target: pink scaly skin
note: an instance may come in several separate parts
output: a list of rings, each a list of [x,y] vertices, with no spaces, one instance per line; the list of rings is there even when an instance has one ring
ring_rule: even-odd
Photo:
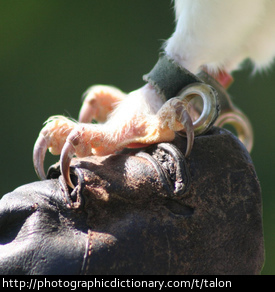
[[[148,84],[143,87],[127,95],[113,87],[99,85],[91,88],[85,99],[79,115],[79,122],[75,122],[62,116],[51,117],[41,131],[34,147],[34,155],[33,159],[36,172],[41,179],[46,179],[43,165],[47,148],[54,155],[62,154],[60,158],[61,164],[61,171],[68,185],[73,187],[69,173],[70,162],[73,156],[82,157],[93,155],[107,155],[112,154],[125,148],[134,148],[149,145],[155,143],[171,141],[173,140],[177,131],[185,131],[188,139],[188,144],[185,155],[189,155],[192,148],[194,138],[193,123],[191,118],[187,112],[185,102],[176,98],[172,98],[162,105],[160,99],[152,86]],[[104,124],[91,124],[91,120],[100,120]],[[125,108],[129,110],[125,115]]]
[[[73,156],[100,155],[110,154],[120,150],[125,147],[132,147],[173,140],[175,135],[175,131],[185,131],[188,140],[186,154],[188,155],[192,147],[196,125],[203,121],[196,122],[193,115],[188,113],[186,104],[181,100],[173,98],[164,103],[153,87],[148,84],[143,87],[127,95],[115,88],[103,87],[95,87],[91,89],[86,97],[80,116],[80,122],[73,122],[63,117],[52,117],[41,132],[34,148],[34,164],[36,171],[41,178],[45,178],[43,163],[47,148],[54,154],[61,154],[61,171],[68,185],[72,186],[69,174],[69,165]],[[232,72],[238,69],[243,61],[248,58],[254,62],[256,69],[266,68],[273,61],[275,54],[274,21],[275,1],[265,0],[232,0],[228,1],[200,0],[174,0],[176,28],[170,39],[166,42],[164,50],[167,56],[177,64],[195,74],[206,68],[207,72],[213,73],[222,72],[215,77],[226,89],[231,81],[230,75],[224,72]],[[94,119],[105,123],[96,125],[86,123]],[[208,104],[205,108],[211,108]]]

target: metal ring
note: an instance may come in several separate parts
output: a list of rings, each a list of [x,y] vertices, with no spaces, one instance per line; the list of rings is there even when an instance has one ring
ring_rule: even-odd
[[[197,96],[201,97],[203,101],[203,107],[202,112],[199,117],[194,123],[194,133],[196,136],[204,133],[208,131],[210,127],[214,124],[219,114],[219,108],[218,95],[215,89],[211,86],[207,84],[203,83],[192,83],[181,91],[178,98],[184,101],[190,102],[194,98]]]
[[[221,114],[217,120],[215,124],[215,126],[219,127],[223,127],[226,124],[232,125],[235,129],[237,133],[237,135],[239,139],[244,145],[248,151],[249,152],[251,152],[253,145],[253,139],[254,141],[252,127],[247,117],[242,112],[237,109],[231,110],[232,111],[228,111]]]

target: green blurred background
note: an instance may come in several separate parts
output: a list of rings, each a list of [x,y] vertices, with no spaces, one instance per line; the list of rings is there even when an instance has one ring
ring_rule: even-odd
[[[90,85],[99,83],[114,85],[127,92],[143,86],[142,75],[149,72],[157,60],[161,45],[174,31],[174,19],[173,8],[170,0],[55,0],[0,0],[0,55],[1,149],[0,153],[1,173],[0,196],[23,184],[37,180],[32,163],[32,148],[44,121],[51,115],[61,114],[77,118],[82,94]],[[229,89],[234,101],[250,118],[255,132],[255,143],[252,156],[262,188],[263,201],[266,260],[262,274],[275,274],[275,253],[274,212],[275,202],[274,191],[275,183],[274,170],[275,158],[274,149],[275,137],[272,127],[275,123],[275,70],[251,76],[251,67],[235,74],[235,84]],[[46,167],[57,161],[58,157],[47,156]]]

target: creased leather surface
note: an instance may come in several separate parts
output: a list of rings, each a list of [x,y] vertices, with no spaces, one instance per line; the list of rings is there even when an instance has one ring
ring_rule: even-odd
[[[85,224],[85,218],[84,214],[79,214],[67,208],[61,191],[60,186],[56,180],[49,180],[42,182],[36,182],[20,187],[13,192],[6,195],[2,198],[0,206],[0,228],[1,232],[0,237],[0,274],[76,274],[80,273],[86,241],[87,226]]]
[[[71,168],[72,178],[76,185],[74,190],[67,190],[60,177],[58,164],[49,169],[49,180],[27,184],[4,196],[0,202],[0,274],[203,274],[260,274],[264,258],[262,220],[261,190],[251,158],[241,143],[227,131],[214,128],[208,135],[200,136],[196,138],[191,156],[186,161],[179,151],[185,152],[186,140],[178,136],[172,145],[165,143],[166,147],[156,145],[140,150],[138,154],[129,150],[117,155],[74,160]]]

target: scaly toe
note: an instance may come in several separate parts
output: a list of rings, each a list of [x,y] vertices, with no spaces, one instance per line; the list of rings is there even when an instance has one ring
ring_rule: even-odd
[[[54,155],[59,155],[65,142],[68,135],[76,125],[76,123],[62,116],[53,116],[46,121],[45,125],[41,131],[35,143],[33,151],[33,160],[34,168],[39,178],[42,180],[46,179],[44,168],[44,162],[47,150],[48,149]]]

